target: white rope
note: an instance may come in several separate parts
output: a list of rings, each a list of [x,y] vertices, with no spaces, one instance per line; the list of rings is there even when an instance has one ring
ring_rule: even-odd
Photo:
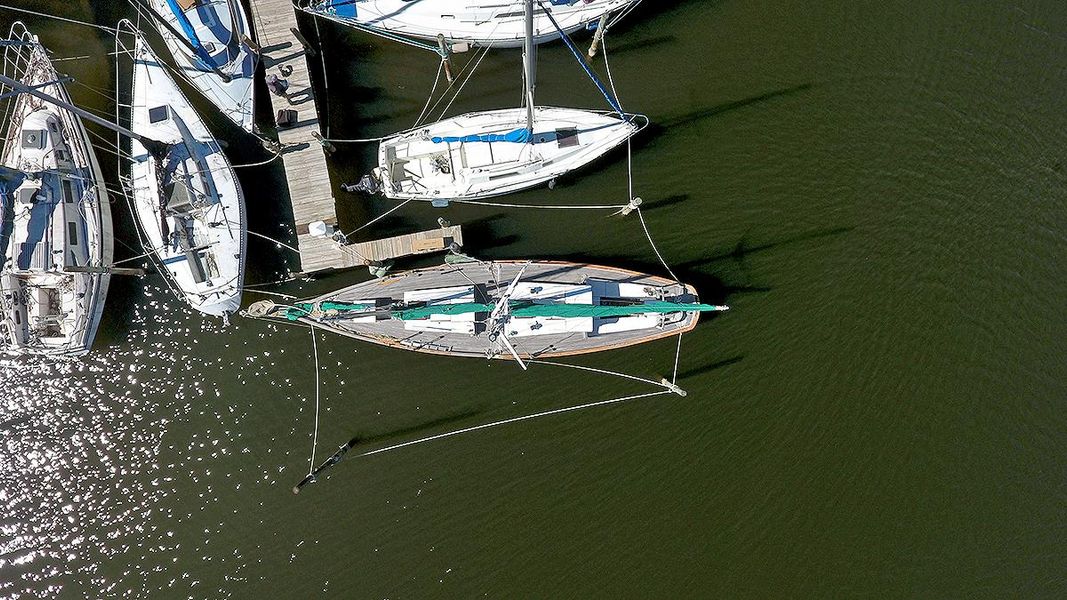
[[[648,240],[653,250],[661,263],[675,282],[681,284],[680,279],[676,276],[667,263],[656,246],[644,220],[640,206],[636,210],[640,222]]]
[[[299,255],[300,254],[299,250],[280,241],[259,233],[247,229],[247,233],[261,238],[275,243],[292,251]]]
[[[681,343],[683,334],[681,332],[678,337],[676,353],[673,372],[672,379],[672,383],[677,384],[677,377],[680,360],[681,348]]]
[[[672,393],[668,389],[654,392],[589,403],[581,405],[545,411],[520,417],[516,417],[436,435],[394,445],[356,455],[357,458],[369,456],[462,434],[538,418],[601,406]]]
[[[493,45],[491,42],[489,45],[485,46],[480,56],[474,64],[474,66],[467,74],[465,78],[455,92],[449,102],[439,115],[437,120],[441,120],[464,89],[465,85],[469,82],[473,75],[477,70],[481,63],[488,54]],[[441,99],[448,93],[447,89]],[[465,65],[464,70],[467,70]],[[436,103],[434,108],[436,109]]]
[[[113,262],[112,266],[118,265],[147,257],[155,253],[157,250],[153,249],[140,255]]]
[[[660,382],[655,381],[623,373],[579,365],[532,359],[527,361],[530,364],[540,364],[563,367],[613,376],[617,376],[623,378],[645,383],[659,387],[666,387]]]
[[[396,206],[379,216],[375,218],[345,235],[346,238],[376,223],[404,206],[413,200],[409,199]]]
[[[370,143],[379,142],[387,138],[389,136],[384,136],[382,137],[371,138],[357,139],[346,139],[324,138],[324,141],[332,143]]]
[[[606,41],[607,33],[606,28],[601,38],[601,50],[603,54],[605,67],[612,93],[621,108],[621,102],[619,99],[619,94],[617,93],[608,57],[607,45]]]
[[[244,289],[251,289],[282,284],[297,280],[297,278],[291,277],[286,277],[286,278],[278,280],[271,282],[265,282],[256,284],[246,285],[245,284]]]
[[[314,423],[313,444],[311,454],[309,461],[309,474],[313,473],[315,464],[314,460],[317,448],[317,442],[319,430],[320,392],[319,364],[317,351],[316,332],[313,325],[310,329],[312,338],[315,369],[315,416]]]
[[[423,118],[427,115],[430,105],[440,81],[442,72],[445,64],[443,59],[439,64],[439,68],[435,78],[433,86],[422,111],[412,127],[412,128],[417,127],[422,124]]]
[[[274,155],[270,158],[260,162],[234,165],[230,165],[230,168],[235,169],[262,166],[273,162],[283,155],[280,149],[279,151],[274,151]],[[225,167],[220,167],[211,171],[226,169]]]
[[[284,298],[289,300],[293,300],[297,299],[297,296],[277,292],[273,292],[264,290],[258,290],[254,289],[242,288],[243,291],[249,293],[267,295],[279,297]]]
[[[628,205],[544,205],[518,204],[465,200],[449,199],[450,203],[466,204],[483,206],[513,208],[536,209],[604,210],[618,210]],[[424,201],[433,202],[428,199]]]

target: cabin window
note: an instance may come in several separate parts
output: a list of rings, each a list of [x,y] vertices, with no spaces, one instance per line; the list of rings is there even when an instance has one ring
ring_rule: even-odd
[[[50,129],[54,132],[58,133],[58,128],[55,122],[53,121],[49,121],[48,125]]]
[[[17,325],[21,325],[21,315],[20,311],[16,310],[14,312],[14,320],[16,324]]]
[[[74,198],[73,185],[69,179],[63,179],[62,182],[62,191],[65,203],[74,203]]]
[[[68,231],[67,229],[68,237],[68,246],[78,246],[78,224],[75,222],[68,222]]]
[[[567,148],[577,146],[579,145],[578,132],[576,128],[566,128],[562,129],[557,129],[556,133],[558,145],[559,148]]]
[[[157,123],[166,120],[168,117],[168,106],[160,106],[149,109],[149,123]]]

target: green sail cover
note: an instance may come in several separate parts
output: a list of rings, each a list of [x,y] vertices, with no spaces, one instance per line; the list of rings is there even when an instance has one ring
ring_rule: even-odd
[[[621,306],[555,303],[539,304],[526,301],[511,301],[510,306],[510,315],[516,317],[552,317],[567,318],[590,317],[617,317],[640,314],[663,314],[679,312],[696,312],[721,311],[722,307],[704,304],[679,303],[660,301],[649,302],[642,304]],[[406,320],[415,320],[428,318],[434,315],[453,315],[492,311],[496,305],[478,303],[438,304],[437,305],[403,310],[396,310],[392,312],[393,319]]]
[[[334,310],[340,312],[363,312],[374,309],[376,305],[370,304],[358,304],[338,302],[323,302],[318,304],[317,309],[323,311],[329,311]],[[298,303],[286,311],[286,319],[290,321],[296,321],[301,318],[310,315],[312,311],[316,309],[315,303]]]

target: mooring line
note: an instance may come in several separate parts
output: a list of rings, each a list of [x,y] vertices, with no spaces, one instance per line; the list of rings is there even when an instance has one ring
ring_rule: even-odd
[[[314,421],[313,444],[311,454],[309,461],[309,475],[313,473],[315,465],[314,460],[317,448],[317,442],[319,429],[320,391],[320,379],[319,364],[317,350],[316,331],[313,325],[310,328],[312,340],[315,370],[315,416]]]
[[[654,392],[589,403],[576,406],[550,410],[523,416],[511,418],[418,439],[359,454],[355,458],[360,458],[388,452],[393,450],[481,430],[533,419],[548,416],[596,407],[667,394],[671,393],[668,389]]]

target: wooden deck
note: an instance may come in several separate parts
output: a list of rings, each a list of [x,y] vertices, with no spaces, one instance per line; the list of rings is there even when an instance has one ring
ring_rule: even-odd
[[[364,262],[378,262],[405,256],[447,251],[450,245],[454,242],[462,247],[463,241],[461,226],[457,225],[372,241],[357,243],[342,247],[343,251]]]
[[[307,273],[330,269],[351,267],[362,263],[348,264],[346,255],[333,240],[314,237],[308,233],[308,224],[319,220],[331,225],[337,225],[336,205],[323,147],[312,135],[321,134],[316,108],[316,103],[303,47],[292,30],[297,28],[296,12],[290,0],[250,0],[253,21],[256,31],[266,74],[274,74],[289,81],[288,98],[269,94],[274,114],[285,108],[299,111],[296,125],[278,130],[279,140],[284,147],[283,156],[297,236],[297,247],[300,253],[300,271]],[[284,76],[278,70],[283,65],[291,67],[293,72]]]

